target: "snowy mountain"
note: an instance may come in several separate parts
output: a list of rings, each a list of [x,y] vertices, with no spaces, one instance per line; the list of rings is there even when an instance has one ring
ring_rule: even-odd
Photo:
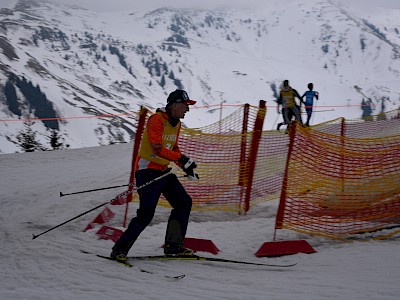
[[[130,141],[134,137],[137,111],[143,105],[153,109],[164,105],[168,94],[177,87],[185,89],[199,103],[187,116],[183,123],[190,127],[201,127],[217,121],[220,117],[219,104],[257,104],[260,99],[267,100],[268,111],[264,129],[273,129],[278,119],[274,100],[277,89],[285,78],[302,94],[305,90],[308,82],[313,82],[321,97],[313,120],[314,124],[340,117],[359,118],[362,113],[360,106],[363,99],[371,101],[376,113],[396,109],[400,106],[400,26],[394,21],[400,19],[400,9],[382,8],[370,14],[348,9],[329,0],[287,1],[267,0],[263,9],[220,9],[216,10],[165,8],[118,12],[97,12],[73,6],[27,0],[20,0],[11,8],[1,8],[0,16],[0,153],[21,151],[16,143],[18,134],[24,129],[26,118],[48,118],[30,125],[42,144],[49,148],[49,138],[55,130],[64,142],[74,148]],[[235,110],[234,106],[223,108],[223,117]]]

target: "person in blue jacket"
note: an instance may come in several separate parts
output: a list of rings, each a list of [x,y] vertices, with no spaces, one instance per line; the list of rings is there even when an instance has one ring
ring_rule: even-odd
[[[308,86],[308,88],[309,90],[305,92],[301,98],[304,99],[305,96],[305,100],[303,100],[303,104],[304,103],[307,115],[307,120],[305,124],[306,126],[310,126],[310,121],[312,114],[313,111],[314,97],[317,101],[319,98],[319,94],[317,91],[313,91],[313,83],[309,83]]]

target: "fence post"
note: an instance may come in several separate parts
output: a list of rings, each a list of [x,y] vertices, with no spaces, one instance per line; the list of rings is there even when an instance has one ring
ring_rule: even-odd
[[[342,192],[344,192],[344,183],[345,185],[344,176],[344,157],[345,139],[345,118],[342,118],[341,123],[341,145],[342,149],[341,154],[341,167],[340,174],[341,178]]]
[[[248,168],[247,185],[245,199],[245,213],[250,209],[250,202],[254,173],[256,165],[257,156],[259,144],[262,135],[263,125],[266,113],[266,100],[260,100],[259,104],[259,108],[254,126],[254,130],[252,135],[252,139],[249,153],[248,162]]]
[[[135,180],[135,166],[136,158],[138,154],[142,136],[144,129],[148,111],[148,109],[142,106],[139,113],[139,116],[137,128],[135,136],[133,151],[131,167],[131,172],[130,176],[129,183],[130,184],[128,190],[130,192],[127,196],[124,219],[123,220],[123,227],[126,227],[127,216],[128,212],[128,208],[129,202],[133,201],[132,200],[132,196],[133,184]]]
[[[282,229],[284,214],[286,202],[287,193],[288,173],[289,165],[293,149],[294,142],[296,134],[296,130],[298,123],[294,120],[290,126],[290,140],[288,148],[288,152],[287,156],[285,169],[284,176],[282,184],[282,188],[278,210],[276,218],[274,234],[273,240],[275,241],[276,237],[276,229]]]
[[[241,214],[241,210],[243,201],[243,195],[244,187],[246,184],[246,173],[247,168],[246,155],[247,141],[248,121],[250,105],[247,102],[244,106],[243,119],[242,126],[241,147],[240,159],[238,184],[240,187],[241,192],[240,193],[240,198],[238,207],[239,209],[239,215]]]

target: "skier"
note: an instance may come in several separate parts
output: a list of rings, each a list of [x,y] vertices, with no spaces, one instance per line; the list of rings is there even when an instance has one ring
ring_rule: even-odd
[[[319,98],[319,93],[315,91],[313,91],[313,83],[309,83],[308,85],[308,89],[310,89],[304,93],[301,98],[302,99],[307,98],[303,102],[305,105],[307,116],[306,126],[310,126],[310,120],[312,115],[313,109],[314,96],[315,97],[317,101]]]
[[[172,161],[182,168],[189,180],[198,180],[199,176],[194,170],[197,166],[195,161],[180,153],[178,145],[178,140],[181,127],[180,119],[184,119],[185,113],[189,111],[189,105],[193,105],[197,102],[190,99],[184,90],[176,90],[168,95],[166,108],[157,109],[156,113],[149,118],[143,136],[135,166],[135,173],[136,183],[138,187],[165,174],[171,170],[167,165]],[[164,254],[174,256],[193,255],[193,250],[183,247],[183,243],[186,233],[193,200],[187,193],[175,174],[172,173],[138,190],[139,198],[139,208],[136,215],[131,221],[128,227],[115,244],[110,255],[112,259],[122,262],[128,261],[127,254],[142,231],[149,225],[153,218],[159,198],[162,193],[173,208],[168,221],[165,239]]]
[[[284,121],[283,123],[279,123],[277,129],[279,130],[280,126],[285,124],[289,126],[285,132],[288,133],[293,116],[294,116],[299,123],[303,125],[300,112],[300,105],[297,105],[295,100],[296,96],[301,102],[302,100],[300,96],[297,91],[290,86],[288,80],[284,80],[282,89],[281,89],[279,97],[277,102],[278,106],[282,104],[282,112]]]

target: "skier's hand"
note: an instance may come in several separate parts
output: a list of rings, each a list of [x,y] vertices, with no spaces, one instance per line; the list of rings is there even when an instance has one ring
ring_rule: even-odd
[[[177,161],[182,165],[181,167],[186,174],[186,177],[187,175],[189,181],[195,181],[199,180],[199,178],[198,174],[193,170],[198,167],[197,166],[195,162],[195,161],[184,155],[182,155],[180,159]]]
[[[186,172],[186,170],[193,169],[197,167],[197,166],[194,160],[184,155],[182,155],[178,160],[178,161],[181,165],[182,169]]]
[[[199,175],[193,170],[195,169],[191,169],[187,171],[183,170],[186,172],[186,175],[185,175],[188,179],[190,181],[198,181],[199,179]]]

